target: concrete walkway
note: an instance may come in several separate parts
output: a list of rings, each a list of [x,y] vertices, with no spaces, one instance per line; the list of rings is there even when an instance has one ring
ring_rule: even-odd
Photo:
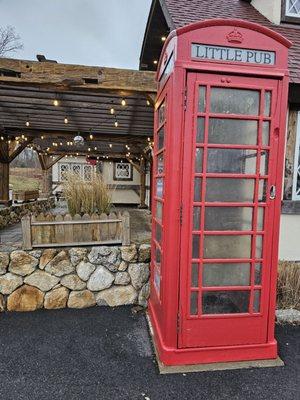
[[[73,310],[69,309],[52,311],[43,310],[31,313],[0,313],[0,399],[11,400],[97,400],[203,400],[295,400],[299,398],[300,388],[300,327],[277,327],[277,336],[280,346],[280,355],[286,364],[286,367],[209,372],[159,376],[148,333],[144,314],[133,315],[130,308],[124,307],[113,309],[101,307],[82,310]]]

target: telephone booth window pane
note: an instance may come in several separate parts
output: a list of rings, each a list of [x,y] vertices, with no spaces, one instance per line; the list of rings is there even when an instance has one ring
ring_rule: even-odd
[[[157,157],[157,174],[163,174],[164,170],[164,156],[165,155],[161,154]]]
[[[202,179],[196,177],[194,180],[194,201],[196,202],[200,202],[201,200],[201,191]]]
[[[211,88],[211,112],[214,113],[232,114],[253,115],[259,115],[259,103],[260,93],[259,91],[242,89],[220,88]]]
[[[197,231],[200,230],[200,224],[201,212],[201,208],[199,207],[193,207],[193,230]]]
[[[162,198],[163,194],[163,187],[164,185],[163,178],[160,178],[156,179],[156,196]]]
[[[160,277],[159,273],[155,268],[154,273],[154,284],[158,293],[159,295],[160,293]]]
[[[255,266],[255,285],[260,285],[261,283],[262,266],[262,264],[260,263],[256,263]]]
[[[158,134],[158,150],[162,149],[164,146],[164,127],[163,127],[158,131],[157,136]]]
[[[263,122],[262,133],[262,145],[267,146],[269,145],[270,137],[270,123],[269,121],[265,121]]]
[[[208,153],[207,170],[208,173],[225,173],[248,174],[256,174],[256,167],[257,151],[253,150],[239,149],[208,149]]]
[[[202,172],[203,156],[203,149],[201,148],[196,148],[195,161],[195,173],[200,173]]]
[[[192,258],[194,259],[198,259],[200,254],[200,236],[198,235],[193,235],[192,238]]]
[[[266,202],[267,185],[267,181],[265,180],[260,180],[259,182],[259,186],[258,201],[261,202]]]
[[[252,226],[253,208],[247,207],[205,207],[205,230],[210,231],[244,231],[251,230]]]
[[[158,119],[159,127],[165,120],[165,102],[163,102],[160,106],[158,110]]]
[[[271,93],[270,91],[266,91],[265,94],[265,99],[264,116],[270,117],[268,116],[270,116],[271,106]]]
[[[260,174],[263,175],[267,175],[268,173],[269,155],[268,151],[261,151],[260,169]]]
[[[251,235],[205,235],[204,240],[204,258],[211,259],[246,258],[250,258],[251,254]]]
[[[203,309],[203,314],[220,314],[243,313],[248,313],[249,307],[250,295],[250,291],[222,291],[204,292],[203,295],[202,305]]]
[[[199,96],[198,107],[198,111],[203,113],[204,112],[206,111],[206,87],[204,86],[200,86],[199,89]]]
[[[156,224],[156,241],[159,243],[161,243],[162,237],[162,229],[160,225],[158,224]]]
[[[199,277],[199,264],[197,263],[192,263],[191,280],[191,286],[194,287],[198,287]]]
[[[264,229],[264,209],[263,207],[259,207],[258,209],[257,218],[257,230],[260,231]]]
[[[157,247],[156,246],[155,255],[155,261],[158,266],[160,266],[161,262],[161,252],[159,248]]]
[[[206,197],[206,201],[215,202],[219,201],[228,202],[252,202],[254,195],[254,179],[245,179],[223,178],[207,178]]]
[[[248,286],[250,283],[250,263],[239,263],[235,264],[223,263],[212,264],[208,263],[203,265],[203,287],[226,286]]]
[[[196,142],[199,143],[203,143],[204,141],[204,135],[205,123],[205,119],[203,117],[199,117],[197,120],[197,129]]]
[[[198,313],[198,292],[193,291],[192,293],[191,291],[190,304],[190,315],[197,315]]]
[[[237,144],[252,145],[256,145],[257,143],[258,122],[253,120],[224,119],[218,118],[210,118],[209,127],[209,131],[208,142],[218,144]]]
[[[158,220],[162,220],[163,205],[158,200],[156,203],[156,217]]]
[[[260,302],[261,295],[261,291],[259,290],[255,290],[254,293],[253,310],[254,312],[259,313],[260,311],[260,306],[261,300]]]
[[[263,236],[259,235],[257,236],[256,237],[256,258],[262,258],[263,248]]]

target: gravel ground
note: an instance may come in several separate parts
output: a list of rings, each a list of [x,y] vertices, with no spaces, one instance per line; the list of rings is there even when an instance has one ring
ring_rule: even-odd
[[[133,316],[129,307],[122,307],[114,309],[104,307],[81,310],[70,309],[47,311],[43,310],[30,313],[0,313],[0,400],[41,400],[71,399],[98,400],[136,400],[167,400],[171,399],[190,400],[220,400],[224,399],[257,400],[295,400],[299,398],[300,388],[300,327],[286,325],[276,327],[276,333],[280,348],[280,355],[286,364],[284,367],[195,373],[183,375],[159,375],[149,338],[145,317],[142,313]]]

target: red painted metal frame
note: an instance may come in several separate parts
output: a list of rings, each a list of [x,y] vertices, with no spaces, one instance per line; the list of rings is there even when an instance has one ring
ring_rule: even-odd
[[[290,42],[276,33],[259,25],[238,20],[211,20],[194,24],[171,33],[165,44],[160,61],[158,71],[163,71],[165,62],[170,54],[175,54],[175,63],[173,71],[166,81],[161,81],[156,110],[165,97],[167,104],[164,159],[165,174],[163,206],[163,225],[161,275],[161,290],[159,299],[153,283],[154,261],[152,261],[151,294],[149,305],[149,312],[154,332],[155,342],[161,361],[168,365],[247,360],[273,358],[277,357],[277,345],[274,336],[274,319],[276,295],[276,286],[280,207],[280,196],[282,184],[285,135],[285,118],[287,107],[288,76],[287,65],[287,53]],[[272,143],[264,149],[273,153],[268,175],[260,178],[269,179],[269,185],[277,184],[277,198],[272,202],[274,207],[272,229],[266,229],[273,234],[264,245],[272,249],[269,253],[271,270],[268,282],[262,281],[262,286],[265,290],[264,309],[259,313],[251,315],[255,334],[256,322],[262,314],[268,314],[266,336],[262,342],[231,345],[185,347],[184,338],[186,326],[182,321],[194,320],[186,317],[186,307],[183,286],[187,281],[189,264],[184,260],[191,234],[186,234],[191,211],[182,207],[182,230],[180,225],[181,217],[182,195],[190,192],[191,178],[183,171],[188,171],[192,174],[190,155],[184,155],[191,147],[192,134],[187,135],[189,125],[197,119],[185,110],[185,102],[187,81],[194,71],[196,80],[204,74],[213,73],[246,77],[263,77],[277,83],[269,87],[277,92],[276,110],[271,128]],[[276,64],[272,66],[244,65],[237,63],[215,62],[192,60],[190,55],[191,43],[196,43],[276,51]],[[228,44],[226,37],[235,27],[242,33],[244,40],[242,44]],[[194,108],[194,98],[188,92],[187,109]],[[155,225],[155,179],[153,179],[153,221]],[[155,231],[153,229],[152,252],[152,260],[155,260]],[[220,315],[214,316],[209,315],[203,318],[203,322],[220,319]],[[260,146],[230,146],[228,148],[239,148],[256,149]],[[230,206],[249,206],[253,207],[253,203],[235,203]],[[232,320],[232,314],[222,315],[224,322]],[[250,314],[240,314],[234,321],[241,321]],[[250,175],[242,175],[243,179],[257,178],[256,174]],[[257,85],[259,89],[268,89],[268,85]],[[244,261],[249,263],[249,259],[234,259],[235,262]],[[250,285],[253,289],[253,267]],[[224,147],[224,145],[208,145],[212,147]],[[156,160],[154,160],[153,170],[156,171]],[[216,206],[224,203],[205,204]],[[253,234],[252,230],[241,234]],[[221,234],[210,230],[209,234]],[[157,128],[157,114],[154,121]],[[260,154],[257,158],[257,166],[259,162]],[[267,231],[260,231],[264,236]],[[233,323],[232,332],[236,329]],[[243,89],[249,85],[243,84]],[[276,174],[271,172],[276,169]]]

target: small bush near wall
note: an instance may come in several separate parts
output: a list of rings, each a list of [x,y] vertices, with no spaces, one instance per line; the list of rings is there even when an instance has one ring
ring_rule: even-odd
[[[294,262],[282,261],[279,262],[278,271],[277,296],[277,309],[295,309],[300,310],[300,262]]]
[[[118,305],[136,304],[146,306],[149,295],[149,277],[150,245],[146,244],[138,245],[133,244],[129,246],[103,246],[88,248],[74,248],[57,250],[53,248],[43,250],[27,251],[19,250],[8,253],[0,252],[0,311],[32,311],[42,308],[49,309],[68,308],[83,308],[97,305],[120,306]]]
[[[10,225],[20,222],[23,216],[33,213],[35,214],[48,211],[55,206],[55,201],[53,197],[48,199],[44,199],[26,203],[19,204],[15,204],[11,206],[0,209],[0,230]]]

